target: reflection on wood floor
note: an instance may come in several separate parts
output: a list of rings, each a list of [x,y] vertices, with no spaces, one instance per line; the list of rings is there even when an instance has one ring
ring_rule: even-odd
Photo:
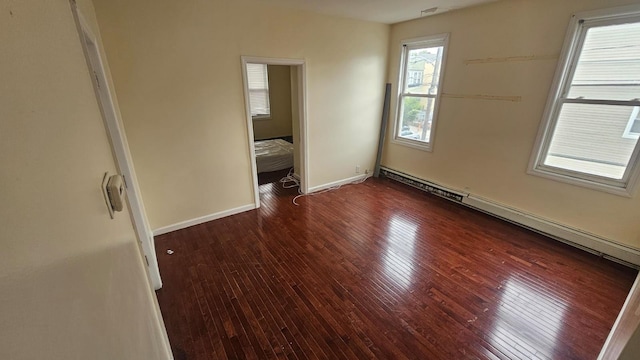
[[[164,286],[157,294],[176,359],[275,358],[363,359],[368,358],[395,359],[520,359],[524,358],[595,359],[635,278],[635,271],[464,207],[384,179],[370,179],[362,184],[343,187],[335,191],[298,199],[300,206],[291,204],[297,189],[282,189],[277,182],[260,185],[262,208],[160,236],[155,240]],[[176,252],[168,256],[167,248]]]

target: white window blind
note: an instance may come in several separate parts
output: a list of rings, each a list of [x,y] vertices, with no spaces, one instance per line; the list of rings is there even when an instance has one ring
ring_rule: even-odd
[[[564,44],[570,49],[562,60],[562,72],[556,83],[557,95],[547,106],[544,137],[537,147],[537,155],[533,170],[568,180],[574,179],[593,187],[626,189],[635,173],[638,160],[638,139],[635,119],[640,101],[640,16],[606,14],[601,16],[575,21],[574,35],[570,44]]]
[[[248,87],[250,98],[250,108],[252,117],[270,117],[269,89],[268,80],[268,72],[266,64],[257,64],[247,63],[247,69]]]

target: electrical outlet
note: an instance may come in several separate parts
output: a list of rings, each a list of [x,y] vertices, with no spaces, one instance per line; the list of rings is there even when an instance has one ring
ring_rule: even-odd
[[[358,165],[356,165],[356,169],[355,170],[356,174],[359,174],[360,172],[360,166]]]

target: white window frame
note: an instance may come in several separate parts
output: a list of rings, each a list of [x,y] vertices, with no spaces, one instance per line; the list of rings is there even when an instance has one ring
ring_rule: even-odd
[[[398,144],[426,151],[432,151],[434,141],[440,101],[442,93],[442,87],[446,63],[449,37],[449,33],[444,33],[435,35],[417,38],[402,40],[400,46],[400,59],[398,88],[396,99],[396,106],[392,142]],[[405,83],[408,79],[408,53],[410,50],[428,47],[435,47],[438,46],[443,46],[442,58],[438,76],[437,91],[435,95],[423,94],[414,94],[404,93]],[[430,98],[434,99],[434,106],[429,138],[427,141],[417,140],[400,137],[400,132],[403,107],[403,102],[402,100],[404,96]]]
[[[622,179],[620,180],[555,167],[544,164],[545,155],[547,154],[562,104],[571,103],[613,105],[640,106],[640,99],[628,101],[576,99],[566,97],[573,77],[577,62],[581,52],[587,30],[593,27],[619,24],[640,21],[640,6],[632,5],[621,7],[577,13],[572,16],[566,36],[551,90],[549,94],[542,121],[528,167],[528,173],[554,180],[581,186],[622,196],[631,197],[638,179],[640,170],[639,162],[640,142],[636,145]]]
[[[631,132],[631,130],[633,126],[636,121],[640,121],[640,106],[635,106],[630,117],[623,134],[623,138],[634,139],[639,139],[640,137],[640,133],[635,132]]]

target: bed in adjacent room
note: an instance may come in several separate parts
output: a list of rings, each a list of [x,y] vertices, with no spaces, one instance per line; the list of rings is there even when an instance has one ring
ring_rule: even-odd
[[[257,170],[258,173],[276,171],[293,167],[293,144],[281,139],[273,139],[269,140],[255,141],[255,147]]]

